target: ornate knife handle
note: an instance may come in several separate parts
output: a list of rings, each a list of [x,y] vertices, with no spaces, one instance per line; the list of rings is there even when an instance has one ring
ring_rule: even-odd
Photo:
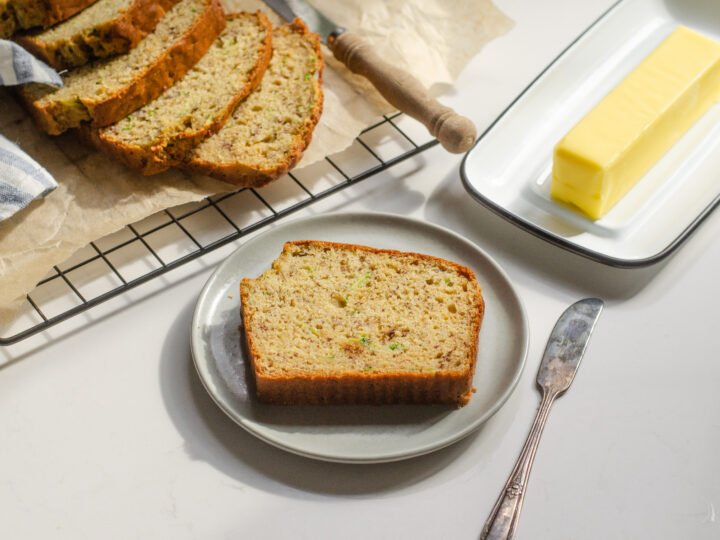
[[[480,537],[481,540],[508,540],[514,537],[522,507],[529,477],[536,452],[551,406],[558,394],[557,392],[545,391],[536,417],[524,446],[507,482],[485,524]]]

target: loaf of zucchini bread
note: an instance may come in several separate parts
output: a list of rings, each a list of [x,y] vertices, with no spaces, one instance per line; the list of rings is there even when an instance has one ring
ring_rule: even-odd
[[[188,151],[204,138],[220,129],[234,110],[237,103],[247,96],[260,82],[272,55],[272,25],[264,14],[259,11],[255,13],[241,13],[228,15],[225,29],[203,57],[176,83],[155,99],[118,122],[105,128],[89,129],[89,135],[96,147],[144,174],[158,173],[181,161]]]
[[[25,48],[56,69],[62,69],[80,66],[93,60],[127,52],[139,43],[142,38],[155,28],[162,17],[179,0],[99,0],[73,17],[49,29],[39,32],[18,36],[14,39]]]
[[[6,38],[12,36],[16,31],[38,27],[49,27],[70,17],[97,0],[0,0],[0,38]]]
[[[20,89],[19,95],[40,127],[50,134],[57,134],[86,122],[98,127],[115,123],[159,95],[181,77],[203,56],[225,27],[225,14],[218,0],[181,0],[170,9],[151,32],[127,53],[79,67],[63,76],[64,87],[58,88],[37,84],[29,84]]]
[[[277,260],[258,279],[243,279],[240,285],[243,324],[260,401],[285,404],[366,403],[448,403],[463,406],[470,399],[477,352],[479,331],[484,313],[484,303],[480,288],[472,270],[458,264],[427,255],[316,241],[287,242]]]
[[[241,103],[221,130],[201,143],[187,155],[183,167],[191,171],[207,175],[244,187],[259,187],[277,178],[286,172],[298,162],[312,137],[313,130],[321,115],[323,103],[323,95],[321,86],[323,63],[318,35],[310,32],[299,18],[292,23],[276,28],[273,33],[273,56],[259,88],[253,92]]]

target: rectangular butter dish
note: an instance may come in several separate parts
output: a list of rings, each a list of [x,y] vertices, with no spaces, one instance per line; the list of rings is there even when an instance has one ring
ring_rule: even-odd
[[[720,3],[715,0],[621,0],[581,35],[533,81],[483,134],[465,157],[461,167],[461,177],[468,192],[486,207],[538,237],[593,260],[617,267],[643,267],[657,262],[672,254],[720,202],[720,103],[713,106],[655,165],[616,206],[600,219],[592,220],[550,198],[553,146],[591,109],[679,25],[684,25],[720,42]]]

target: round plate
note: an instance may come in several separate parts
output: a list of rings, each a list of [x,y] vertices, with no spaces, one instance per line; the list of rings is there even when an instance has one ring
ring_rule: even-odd
[[[216,269],[201,293],[193,317],[191,341],[193,358],[201,380],[216,403],[237,423],[255,436],[282,449],[311,458],[348,463],[373,463],[401,460],[440,449],[468,435],[498,410],[514,389],[523,368],[528,346],[528,327],[522,303],[504,271],[481,249],[453,232],[424,222],[393,215],[368,213],[321,214],[275,227],[243,244]],[[243,336],[238,330],[240,323],[239,283],[242,277],[258,277],[280,253],[285,242],[300,239],[333,241],[429,254],[465,265],[474,271],[483,289],[486,309],[479,340],[479,349],[474,385],[476,389],[468,405],[459,409],[440,405],[343,406],[294,406],[268,405],[257,402]]]

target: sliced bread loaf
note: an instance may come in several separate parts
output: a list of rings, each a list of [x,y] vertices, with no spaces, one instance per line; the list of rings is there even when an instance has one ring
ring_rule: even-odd
[[[74,15],[97,0],[0,0],[0,38],[9,37],[18,30],[34,28],[39,26],[47,28]]]
[[[243,187],[264,185],[285,173],[298,162],[311,139],[313,130],[321,115],[323,100],[321,85],[323,63],[318,35],[310,32],[299,18],[292,23],[276,28],[273,33],[273,57],[259,88],[238,106],[230,119],[218,133],[204,141],[188,154],[183,167],[189,170],[214,177]]]
[[[99,127],[114,123],[156,97],[180,78],[200,59],[213,43],[225,26],[225,14],[218,0],[180,0],[160,21],[156,28],[126,54],[94,62],[71,71],[63,77],[64,86],[58,89],[44,85],[29,84],[20,89],[19,94],[40,127],[51,134],[57,134],[88,121]]]
[[[259,401],[279,403],[449,403],[464,405],[470,399],[477,352],[478,336],[484,312],[482,293],[473,272],[464,266],[431,256],[343,244],[314,241],[287,242],[279,258],[258,279],[243,279],[240,285],[244,329],[251,358]]]
[[[179,0],[97,0],[95,3],[71,18],[47,30],[27,35],[17,36],[15,40],[38,57],[57,69],[61,69],[81,66],[93,60],[127,52],[139,43],[142,38],[155,28],[162,17]]]
[[[179,162],[187,152],[201,140],[221,128],[239,102],[258,85],[268,65],[272,51],[272,25],[264,14],[259,12],[253,14],[245,13],[228,15],[225,29],[203,57],[177,82],[158,97],[120,121],[105,128],[88,130],[91,138],[96,147],[144,174],[156,174]]]

